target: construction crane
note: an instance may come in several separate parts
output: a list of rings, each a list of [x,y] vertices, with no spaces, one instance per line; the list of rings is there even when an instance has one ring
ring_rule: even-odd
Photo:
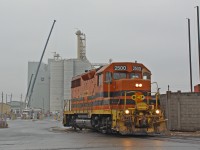
[[[31,89],[28,101],[27,106],[28,108],[30,105],[30,103],[33,91],[34,87],[37,77],[40,67],[44,54],[49,40],[53,29],[54,25],[56,21],[55,19],[51,28],[50,32],[45,45],[42,55],[40,59],[40,61],[37,68],[36,73],[34,77],[33,83]]]
[[[30,79],[27,91],[25,99],[25,104],[26,104],[28,96],[31,84],[32,80],[34,74],[32,74]],[[27,106],[28,105],[26,105],[26,106]]]

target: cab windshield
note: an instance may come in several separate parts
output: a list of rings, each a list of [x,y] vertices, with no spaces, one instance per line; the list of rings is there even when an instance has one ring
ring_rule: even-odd
[[[130,73],[130,79],[140,78],[140,74],[138,73]]]
[[[115,72],[114,74],[113,72],[113,77],[115,80],[122,79],[126,78],[127,74],[125,73],[120,72],[120,73]]]

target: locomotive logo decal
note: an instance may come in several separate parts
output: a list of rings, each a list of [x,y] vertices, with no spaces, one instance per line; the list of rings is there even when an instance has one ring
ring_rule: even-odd
[[[140,102],[144,100],[145,98],[145,96],[140,92],[136,92],[135,95],[132,95],[132,99],[137,102]]]

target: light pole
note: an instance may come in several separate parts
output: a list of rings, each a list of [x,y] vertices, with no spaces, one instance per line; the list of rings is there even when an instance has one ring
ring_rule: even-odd
[[[190,83],[191,93],[192,91],[192,69],[191,56],[191,44],[190,31],[190,19],[189,18],[185,18],[188,20],[188,35],[189,49],[189,57],[190,71]]]
[[[197,8],[197,27],[198,41],[198,47],[199,61],[199,78],[200,76],[200,34],[199,29],[200,31],[199,26],[199,6],[194,7]]]
[[[1,110],[1,119],[3,119],[3,91],[2,93],[2,97]]]

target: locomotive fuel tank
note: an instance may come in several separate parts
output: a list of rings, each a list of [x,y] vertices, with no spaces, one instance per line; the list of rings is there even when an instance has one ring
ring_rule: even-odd
[[[89,119],[75,119],[75,123],[76,125],[79,129],[86,128],[92,129],[91,120]]]

